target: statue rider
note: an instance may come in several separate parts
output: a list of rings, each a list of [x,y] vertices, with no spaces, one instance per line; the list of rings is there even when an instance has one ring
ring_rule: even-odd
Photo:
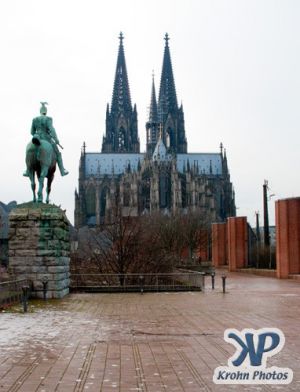
[[[63,165],[62,156],[58,148],[60,146],[58,138],[55,130],[52,124],[52,118],[47,116],[47,107],[46,109],[47,102],[41,102],[40,114],[41,115],[33,119],[32,123],[31,132],[32,135],[38,135],[42,139],[47,141],[51,144],[54,151],[56,155],[58,165],[61,175],[64,176],[68,174]],[[29,176],[27,169],[23,175],[25,176]]]

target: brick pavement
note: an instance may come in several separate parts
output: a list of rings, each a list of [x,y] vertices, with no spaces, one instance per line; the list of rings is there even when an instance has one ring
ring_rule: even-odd
[[[280,280],[243,274],[231,273],[228,279],[228,293],[222,294],[220,273],[216,278],[216,288],[214,292],[210,289],[208,277],[206,292],[125,294],[73,294],[60,301],[50,301],[46,304],[39,302],[32,303],[29,314],[6,312],[0,314],[0,391],[44,392],[95,391],[139,391],[143,392],[178,391],[196,392],[201,391],[300,391],[300,343],[299,338],[300,316],[300,282]],[[276,327],[283,330],[286,340],[284,349],[268,361],[268,366],[290,367],[294,372],[294,381],[288,386],[217,386],[211,381],[215,367],[227,364],[227,360],[234,352],[234,347],[223,340],[224,330],[229,327],[240,329],[248,328]]]

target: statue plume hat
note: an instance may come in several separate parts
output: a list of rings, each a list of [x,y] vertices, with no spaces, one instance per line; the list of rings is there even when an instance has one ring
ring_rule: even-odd
[[[46,102],[40,102],[42,106],[41,106],[40,110],[40,114],[47,114],[47,108],[48,107],[44,106],[49,104]]]

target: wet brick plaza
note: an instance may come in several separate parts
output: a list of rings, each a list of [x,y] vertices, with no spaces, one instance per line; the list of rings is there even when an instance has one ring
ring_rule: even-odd
[[[295,281],[279,280],[243,274],[230,273],[227,280],[227,294],[222,294],[220,273],[216,277],[216,289],[211,291],[210,278],[206,278],[206,292],[107,294],[71,294],[63,300],[31,302],[29,314],[22,314],[20,306],[0,314],[0,391],[46,392],[51,391],[67,392],[72,391],[144,391],[153,392],[168,391],[172,392],[181,391],[195,392],[200,391],[300,391],[300,283]],[[292,384],[283,386],[261,385],[251,386],[215,385],[212,380],[214,370],[217,366],[226,365],[235,348],[223,340],[224,330],[230,327],[238,329],[272,327],[280,328],[285,334],[286,342],[282,351],[268,360],[267,366],[290,367],[294,373]]]

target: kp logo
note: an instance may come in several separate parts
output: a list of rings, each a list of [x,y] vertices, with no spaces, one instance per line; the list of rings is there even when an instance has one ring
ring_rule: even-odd
[[[228,366],[220,366],[215,369],[213,379],[214,383],[219,384],[290,384],[293,378],[293,371],[288,368],[281,368],[274,366],[267,368],[267,359],[272,356],[280,352],[284,346],[285,342],[285,338],[283,333],[280,329],[274,328],[263,328],[258,330],[250,329],[244,329],[241,332],[235,329],[226,329],[224,333],[224,340],[236,347],[236,351],[234,355],[228,359]]]

